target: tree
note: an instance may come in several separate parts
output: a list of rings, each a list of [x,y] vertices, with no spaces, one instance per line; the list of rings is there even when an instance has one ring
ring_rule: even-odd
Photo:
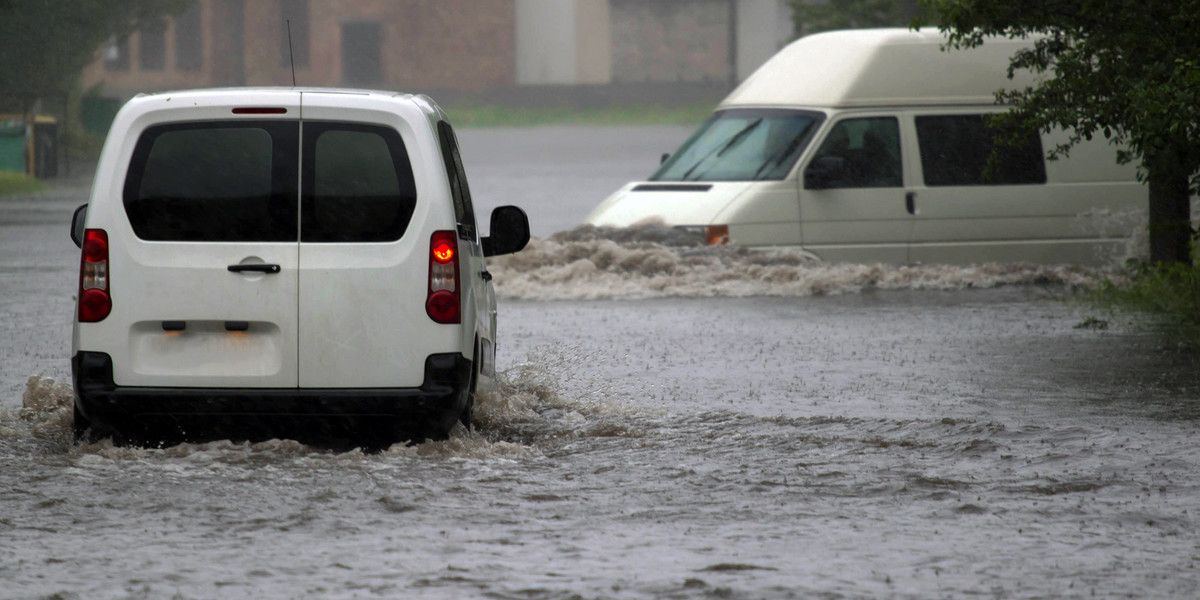
[[[112,37],[124,37],[148,21],[184,10],[193,0],[0,0],[0,98],[0,102],[22,105],[17,107],[25,111],[34,99],[61,93],[67,90],[78,74],[92,59],[103,42]]]
[[[1123,148],[1117,158],[1122,162],[1138,161],[1140,178],[1149,183],[1150,260],[1154,263],[1190,263],[1190,197],[1200,186],[1200,33],[1200,0],[1159,0],[1153,3],[1136,0],[921,0],[939,29],[948,33],[951,47],[964,48],[984,44],[989,35],[1033,39],[1033,46],[1013,56],[1008,75],[1025,68],[1038,75],[1038,84],[998,94],[998,100],[1015,108],[1001,117],[1002,122],[1032,127],[1044,132],[1055,128],[1070,132],[1069,142],[1050,151],[1051,157],[1066,154],[1074,143],[1101,135]]]
[[[829,30],[877,27],[906,27],[920,12],[919,0],[828,0],[823,3],[813,3],[809,0],[792,0],[793,18],[796,34],[801,35]]]

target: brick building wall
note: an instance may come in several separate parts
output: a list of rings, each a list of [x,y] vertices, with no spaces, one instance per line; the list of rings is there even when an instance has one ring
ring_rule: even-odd
[[[732,81],[731,45],[732,3],[728,0],[610,0],[612,41],[612,80],[618,83],[657,82],[721,83]]]
[[[292,73],[287,56],[285,15],[292,16],[292,36],[297,55],[296,80],[298,85],[323,86],[358,85],[407,91],[446,90],[472,91],[515,85],[515,0],[196,0],[188,15],[167,19],[162,33],[139,31],[123,42],[102,48],[82,76],[85,89],[99,85],[107,96],[126,96],[145,91],[232,85],[292,85]],[[188,28],[180,26],[180,21],[199,30],[199,58],[180,60],[177,38]],[[142,46],[160,44],[166,54],[157,61],[144,59]],[[348,49],[368,56],[366,68],[343,53]]]

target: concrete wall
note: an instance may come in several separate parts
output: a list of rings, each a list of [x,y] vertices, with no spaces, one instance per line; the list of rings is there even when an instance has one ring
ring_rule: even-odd
[[[736,76],[739,81],[743,80],[762,64],[793,39],[792,11],[787,0],[737,0],[736,53]]]
[[[563,85],[608,83],[611,78],[611,43],[608,0],[516,0],[516,84],[521,85],[535,85],[556,84]]]

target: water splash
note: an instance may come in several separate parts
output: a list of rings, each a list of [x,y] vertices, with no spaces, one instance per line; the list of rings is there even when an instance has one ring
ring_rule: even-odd
[[[583,226],[542,239],[534,238],[523,252],[490,260],[488,269],[495,277],[497,293],[505,299],[550,300],[638,299],[660,297],[808,296],[856,293],[869,289],[916,289],[949,290],[1021,284],[1057,284],[1075,288],[1091,288],[1114,275],[1109,271],[1078,266],[991,263],[975,265],[933,265],[835,264],[816,261],[797,251],[784,249],[751,249],[734,246],[705,246],[693,235],[655,223],[626,228]]]
[[[554,352],[546,351],[504,372],[492,380],[485,380],[477,393],[474,425],[471,431],[457,425],[447,440],[395,445],[379,455],[385,459],[524,458],[539,455],[543,447],[566,440],[593,437],[628,437],[638,435],[626,409],[601,399],[579,400],[560,396]],[[73,391],[70,384],[35,374],[28,379],[21,409],[0,412],[0,443],[45,455],[66,455],[85,460],[100,459],[115,461],[158,459],[196,463],[240,464],[293,459],[360,461],[372,458],[358,449],[337,453],[291,440],[276,439],[256,443],[221,441],[180,444],[164,448],[115,446],[109,438],[82,445],[73,444]]]

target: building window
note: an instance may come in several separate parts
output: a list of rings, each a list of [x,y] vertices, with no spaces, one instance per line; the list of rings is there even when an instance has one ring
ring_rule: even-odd
[[[199,70],[203,64],[202,43],[202,32],[201,5],[197,3],[191,5],[187,10],[175,18],[175,65],[178,70]]]
[[[144,70],[162,70],[165,66],[165,53],[166,49],[165,36],[167,25],[165,19],[155,19],[143,25],[139,32],[139,69]]]
[[[130,59],[128,39],[112,37],[106,43],[102,50],[103,56],[103,60],[106,70],[117,71],[127,71],[130,66]]]
[[[379,22],[347,22],[342,24],[341,48],[342,52],[342,70],[344,84],[351,86],[372,86],[382,82],[381,54],[381,30]]]
[[[281,65],[286,66],[307,67],[309,63],[309,11],[308,0],[280,0],[281,28]]]

